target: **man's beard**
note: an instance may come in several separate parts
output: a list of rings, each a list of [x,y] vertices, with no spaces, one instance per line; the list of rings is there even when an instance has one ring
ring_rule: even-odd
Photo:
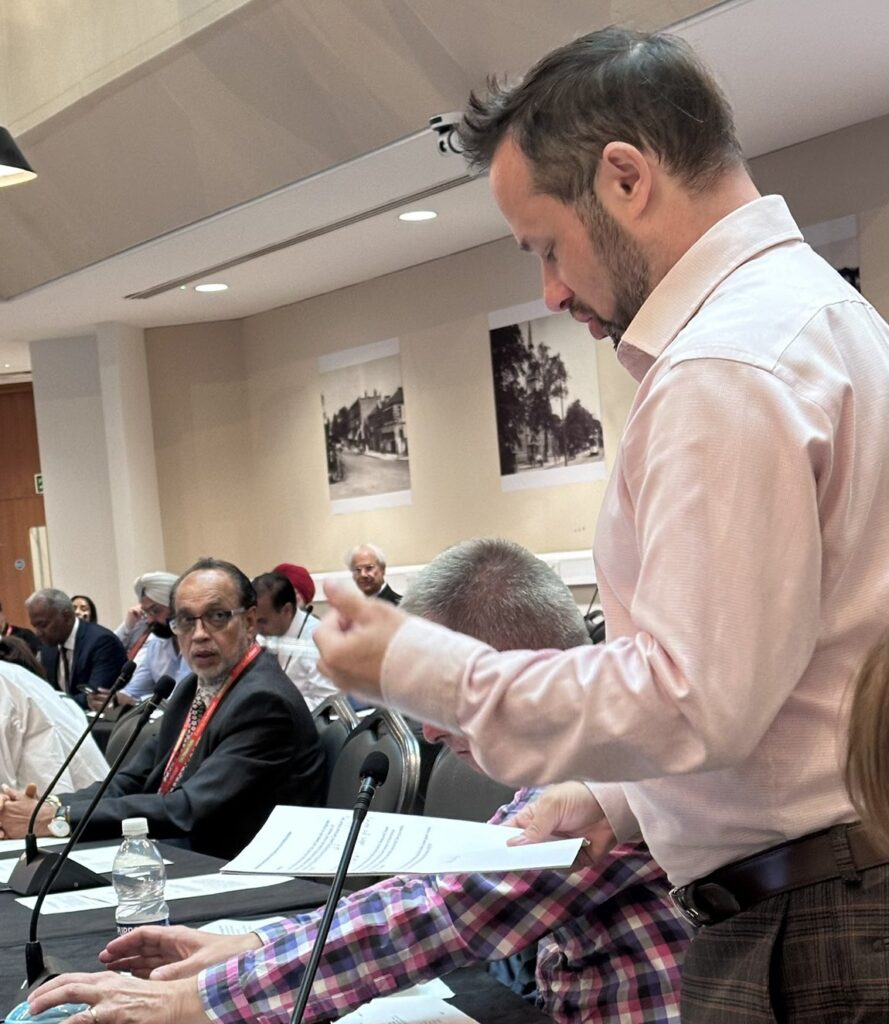
[[[149,628],[149,630],[153,635],[163,639],[169,639],[173,637],[173,632],[168,622],[160,622],[154,621]]]
[[[592,193],[585,208],[578,210],[578,214],[585,225],[594,248],[606,266],[614,296],[615,311],[613,320],[599,319],[603,329],[611,338],[616,350],[624,333],[651,292],[648,262],[638,245],[605,209],[596,195]],[[574,303],[570,309],[597,315],[595,311],[579,303]]]

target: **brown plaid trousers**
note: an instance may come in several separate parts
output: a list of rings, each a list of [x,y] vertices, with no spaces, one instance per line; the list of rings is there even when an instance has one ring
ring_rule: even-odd
[[[772,897],[714,926],[699,929],[687,953],[682,972],[681,1024],[885,1024],[889,1024],[889,864],[860,872],[853,868],[846,879],[838,878]]]

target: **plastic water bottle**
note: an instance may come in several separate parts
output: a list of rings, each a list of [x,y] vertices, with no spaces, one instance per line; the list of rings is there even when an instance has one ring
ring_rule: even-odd
[[[164,897],[166,874],[163,858],[154,842],[148,836],[148,826],[146,818],[127,818],[122,823],[123,841],[113,861],[112,879],[118,900],[116,915],[117,931],[120,936],[142,925],[169,925],[169,909]]]

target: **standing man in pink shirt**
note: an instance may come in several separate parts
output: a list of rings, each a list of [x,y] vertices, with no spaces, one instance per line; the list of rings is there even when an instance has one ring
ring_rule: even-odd
[[[327,590],[334,612],[316,631],[325,673],[340,686],[461,734],[486,772],[512,784],[586,779],[558,787],[522,817],[530,841],[555,831],[589,835],[596,851],[641,832],[676,888],[675,900],[698,928],[683,973],[682,1022],[884,1022],[889,1004],[889,859],[858,826],[840,774],[846,722],[842,692],[855,667],[884,628],[889,600],[889,328],[871,306],[807,246],[781,197],[760,197],[744,162],[727,100],[687,45],[675,38],[611,28],[573,41],[540,60],[519,85],[471,97],[460,135],[471,164],[490,173],[492,192],[520,247],[540,259],[546,304],[587,324],[594,338],[609,336],[638,386],[598,521],[594,555],[609,639],[601,646],[566,652],[504,653],[336,586]]]

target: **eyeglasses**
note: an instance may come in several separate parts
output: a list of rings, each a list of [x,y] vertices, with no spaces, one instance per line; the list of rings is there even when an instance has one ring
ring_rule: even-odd
[[[169,621],[170,628],[177,635],[182,636],[191,634],[195,629],[199,620],[207,632],[217,633],[227,626],[234,616],[242,614],[247,610],[243,607],[230,610],[214,609],[197,616],[182,614],[177,615]]]

